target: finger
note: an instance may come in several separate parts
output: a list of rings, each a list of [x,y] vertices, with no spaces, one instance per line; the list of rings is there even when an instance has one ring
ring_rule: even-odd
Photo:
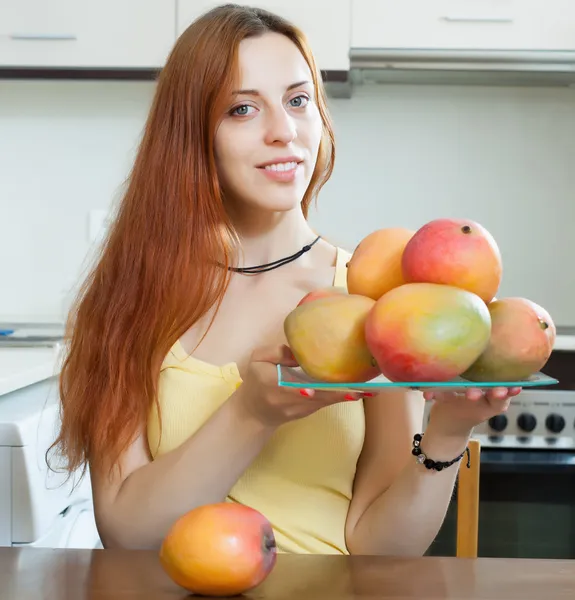
[[[343,399],[346,401],[355,401],[360,400],[365,397],[370,397],[374,395],[369,392],[349,392],[344,395]]]
[[[313,399],[315,402],[323,404],[327,406],[328,405],[340,402],[343,400],[356,400],[359,396],[356,394],[344,394],[333,391],[331,392],[322,391],[311,388],[302,388],[298,390],[301,395],[307,398]]]
[[[328,405],[334,404],[343,401],[356,401],[361,399],[366,396],[372,396],[375,395],[368,392],[364,393],[347,393],[343,395],[340,393],[330,392],[332,393],[319,392],[311,388],[301,388],[299,391],[300,395],[318,402]]]
[[[427,401],[447,401],[455,399],[460,396],[463,397],[466,393],[452,390],[448,391],[432,390],[427,389],[422,392],[423,397]]]
[[[326,405],[336,404],[340,402],[355,401],[361,400],[365,397],[371,397],[375,395],[370,392],[362,392],[358,391],[354,392],[336,392],[322,391],[315,394],[316,401],[321,402]]]
[[[466,393],[462,392],[459,392],[452,390],[448,391],[427,391],[423,392],[424,398],[429,401],[433,400],[437,402],[447,402],[464,398]]]
[[[483,398],[484,397],[484,393],[482,389],[473,387],[475,388],[468,388],[466,391],[465,395],[467,399],[471,401],[476,402]]]
[[[508,389],[504,387],[496,387],[488,390],[486,394],[486,398],[490,401],[505,400],[508,396]]]
[[[267,362],[275,365],[279,364],[283,366],[290,366],[294,367],[299,365],[288,345],[282,344],[275,346],[269,346],[257,348],[253,351],[251,358],[252,362]]]

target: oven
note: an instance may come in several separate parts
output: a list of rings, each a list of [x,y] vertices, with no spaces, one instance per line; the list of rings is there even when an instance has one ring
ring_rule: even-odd
[[[483,557],[568,559],[575,558],[575,342],[575,330],[572,338],[568,335],[559,336],[556,346],[543,372],[559,380],[559,385],[524,390],[513,400],[507,413],[495,417],[475,428],[474,435],[481,443],[480,495],[479,514],[478,555]],[[434,556],[455,556],[457,496],[456,490],[442,527],[427,554]]]

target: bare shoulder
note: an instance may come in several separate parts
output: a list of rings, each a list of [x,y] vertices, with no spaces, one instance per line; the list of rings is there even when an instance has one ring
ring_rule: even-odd
[[[313,253],[310,253],[310,258],[313,262],[315,267],[319,268],[327,266],[332,268],[336,265],[339,249],[337,245],[335,245],[330,241],[322,237],[313,247]]]
[[[315,269],[329,267],[335,275],[334,285],[346,287],[346,273],[347,265],[352,256],[352,251],[348,248],[340,244],[336,241],[322,238],[318,242],[313,261]]]

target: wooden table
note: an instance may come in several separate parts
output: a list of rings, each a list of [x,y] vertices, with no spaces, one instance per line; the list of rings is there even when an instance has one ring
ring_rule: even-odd
[[[488,559],[465,559],[429,557],[413,559],[366,557],[280,555],[274,571],[263,584],[246,595],[248,599],[299,600],[436,600],[440,599],[463,600],[566,600],[575,598],[575,561]],[[190,598],[189,594],[171,582],[161,569],[156,553],[147,551],[87,550],[26,548],[0,548],[0,600],[168,600]]]

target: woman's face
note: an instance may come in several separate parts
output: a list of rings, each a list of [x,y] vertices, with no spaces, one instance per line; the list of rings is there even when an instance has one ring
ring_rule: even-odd
[[[226,198],[234,211],[241,211],[247,208],[270,211],[287,211],[298,207],[310,182],[315,166],[322,133],[322,120],[314,100],[315,94],[310,69],[296,46],[284,35],[268,33],[263,36],[242,41],[239,50],[239,81],[216,133],[215,148],[219,174]]]

